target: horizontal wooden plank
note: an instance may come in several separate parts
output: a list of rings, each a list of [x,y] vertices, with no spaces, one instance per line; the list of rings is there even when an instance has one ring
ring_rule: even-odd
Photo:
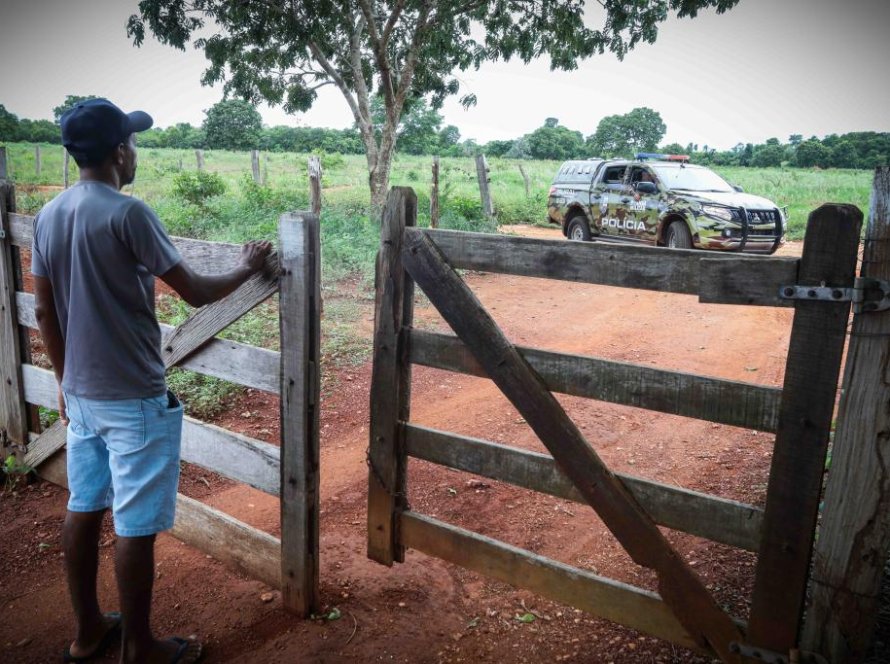
[[[246,524],[222,512],[179,493],[177,497],[175,522],[171,534],[186,543],[210,555],[230,568],[277,588],[281,587],[280,564],[280,541],[273,536]],[[37,474],[44,479],[67,488],[66,457],[65,450],[60,450],[37,470]]]
[[[236,244],[215,242],[171,236],[174,245],[193,270],[203,274],[217,274],[231,269],[235,264],[240,256],[241,246]],[[11,239],[13,245],[30,249],[33,238],[33,229],[34,217],[20,214],[11,214],[10,218],[11,226]]]
[[[182,439],[182,459],[234,480],[242,482],[273,495],[279,495],[280,476],[279,447],[186,417],[183,424]],[[53,409],[57,408],[56,398],[57,390],[55,378],[52,372],[29,365],[22,365],[26,400],[30,403]]]
[[[541,377],[551,391],[736,426],[771,432],[776,431],[781,395],[781,389],[691,374],[672,372],[650,367],[589,357],[564,354],[517,346],[518,350]],[[456,336],[411,330],[409,358],[412,363],[483,377],[487,375],[467,347]]]
[[[779,298],[780,287],[796,282],[798,259],[720,253],[591,242],[578,242],[429,229],[406,229],[406,234],[427,233],[443,253],[452,267],[457,268],[604,285],[697,295],[704,291],[709,302],[774,306],[789,306],[789,302]],[[711,288],[708,280],[718,278],[728,290],[724,293]],[[720,264],[702,266],[703,259]]]
[[[583,504],[585,500],[561,471],[552,456],[415,425],[407,424],[405,428],[406,451],[410,456]],[[753,506],[620,473],[616,473],[651,518],[658,524],[708,539],[751,551],[758,550],[763,511]]]
[[[38,467],[66,444],[67,430],[61,420],[57,420],[49,429],[44,432],[35,440],[29,443],[27,452],[24,459],[24,465],[29,468],[34,469]]]
[[[592,614],[697,651],[701,650],[676,619],[670,609],[657,594],[582,570],[408,510],[400,514],[400,532],[403,545],[487,576],[534,592],[546,598],[584,610]]]
[[[181,368],[275,394],[280,392],[279,370],[280,356],[278,352],[264,349],[238,342],[215,338],[178,365]],[[16,295],[19,324],[36,329],[37,325],[34,315],[34,295],[17,291]],[[163,335],[169,334],[174,328],[162,323],[160,327]]]

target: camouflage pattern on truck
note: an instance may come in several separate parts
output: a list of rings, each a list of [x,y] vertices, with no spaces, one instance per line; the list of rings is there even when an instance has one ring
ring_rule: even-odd
[[[783,211],[767,199],[742,192],[705,167],[688,164],[681,160],[597,160],[567,161],[560,168],[550,189],[548,201],[548,221],[561,226],[564,235],[571,240],[602,240],[673,247],[772,254],[784,241],[786,219]]]

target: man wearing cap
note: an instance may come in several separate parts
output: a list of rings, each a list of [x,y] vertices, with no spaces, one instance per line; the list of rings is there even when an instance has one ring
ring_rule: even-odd
[[[238,264],[231,272],[212,276],[195,274],[179,255],[154,212],[143,202],[119,193],[122,187],[134,181],[137,163],[135,134],[152,126],[152,117],[141,111],[126,114],[106,99],[95,99],[79,103],[61,117],[62,142],[81,169],[80,181],[47,204],[36,216],[32,252],[36,318],[59,385],[59,408],[62,421],[67,423],[67,456],[70,496],[63,531],[63,544],[69,589],[77,623],[76,639],[65,652],[65,661],[84,661],[103,652],[122,626],[121,662],[195,662],[201,655],[200,643],[177,637],[161,640],[154,638],[149,621],[154,569],[154,544],[156,533],[172,528],[179,475],[182,405],[166,388],[154,302],[154,280],[157,275],[193,306],[201,306],[229,294],[261,268],[272,247],[267,241],[244,244]],[[97,595],[98,546],[103,514],[111,507],[117,536],[115,568],[122,613],[100,613]]]

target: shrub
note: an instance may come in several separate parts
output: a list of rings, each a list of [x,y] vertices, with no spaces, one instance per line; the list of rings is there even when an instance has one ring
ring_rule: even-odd
[[[203,206],[207,199],[223,194],[226,190],[225,182],[219,174],[206,171],[184,171],[173,176],[173,191],[175,195],[194,205]]]

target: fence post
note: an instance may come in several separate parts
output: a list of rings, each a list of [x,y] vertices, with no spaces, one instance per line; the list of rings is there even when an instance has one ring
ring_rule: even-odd
[[[21,345],[22,339],[18,323],[16,301],[19,263],[18,251],[11,243],[11,228],[9,213],[15,211],[14,185],[6,180],[6,149],[0,146],[0,236],[0,454],[4,460],[10,453],[14,453],[19,460],[23,459],[28,440],[28,409],[25,400],[21,364]]]
[[[310,156],[308,160],[309,187],[310,203],[310,208],[313,214],[319,215],[321,210],[321,186],[322,168],[319,156]]]
[[[803,638],[803,649],[818,652],[832,662],[860,662],[867,654],[877,614],[882,576],[890,549],[890,401],[890,311],[854,314],[820,530],[814,553],[811,594]],[[890,280],[890,168],[884,167],[875,171],[861,272],[861,278]]]
[[[481,198],[482,210],[484,215],[489,218],[494,216],[494,210],[490,194],[489,185],[489,168],[484,154],[480,154],[476,156],[477,179],[478,180]]]
[[[320,328],[320,258],[318,217],[312,214],[283,214],[279,223],[281,384],[281,576],[283,604],[286,609],[304,617],[312,613],[317,607],[319,567],[319,350]]]
[[[195,152],[197,167],[197,171],[204,171],[204,152],[200,149],[196,149]]]
[[[70,156],[66,148],[62,147],[63,155],[63,185],[66,190],[69,186],[69,162]]]
[[[257,184],[262,184],[261,177],[260,169],[259,150],[251,150],[251,165],[254,182]]]
[[[439,203],[439,157],[434,155],[432,165],[432,182],[430,200],[430,228],[438,228],[440,212]]]
[[[35,173],[38,178],[41,174],[42,170],[42,166],[41,145],[35,145]]]
[[[828,444],[850,309],[849,301],[796,300],[776,435],[767,490],[761,541],[754,585],[747,639],[751,646],[782,653],[797,647]],[[853,287],[863,212],[851,205],[825,204],[809,215],[796,284],[804,287],[826,285],[836,290]]]
[[[524,181],[525,193],[527,199],[530,195],[530,182],[529,177],[526,172],[522,164],[518,163],[518,168]]]
[[[411,365],[407,358],[407,335],[403,332],[411,326],[413,317],[414,283],[403,268],[401,254],[405,226],[416,226],[416,196],[411,188],[395,187],[390,190],[382,215],[381,242],[377,257],[375,281],[375,324],[371,394],[394,395],[390,398],[374,400],[370,406],[369,486],[368,505],[368,557],[385,565],[404,561],[404,549],[396,532],[397,514],[406,507],[406,452],[400,422],[409,421]]]

